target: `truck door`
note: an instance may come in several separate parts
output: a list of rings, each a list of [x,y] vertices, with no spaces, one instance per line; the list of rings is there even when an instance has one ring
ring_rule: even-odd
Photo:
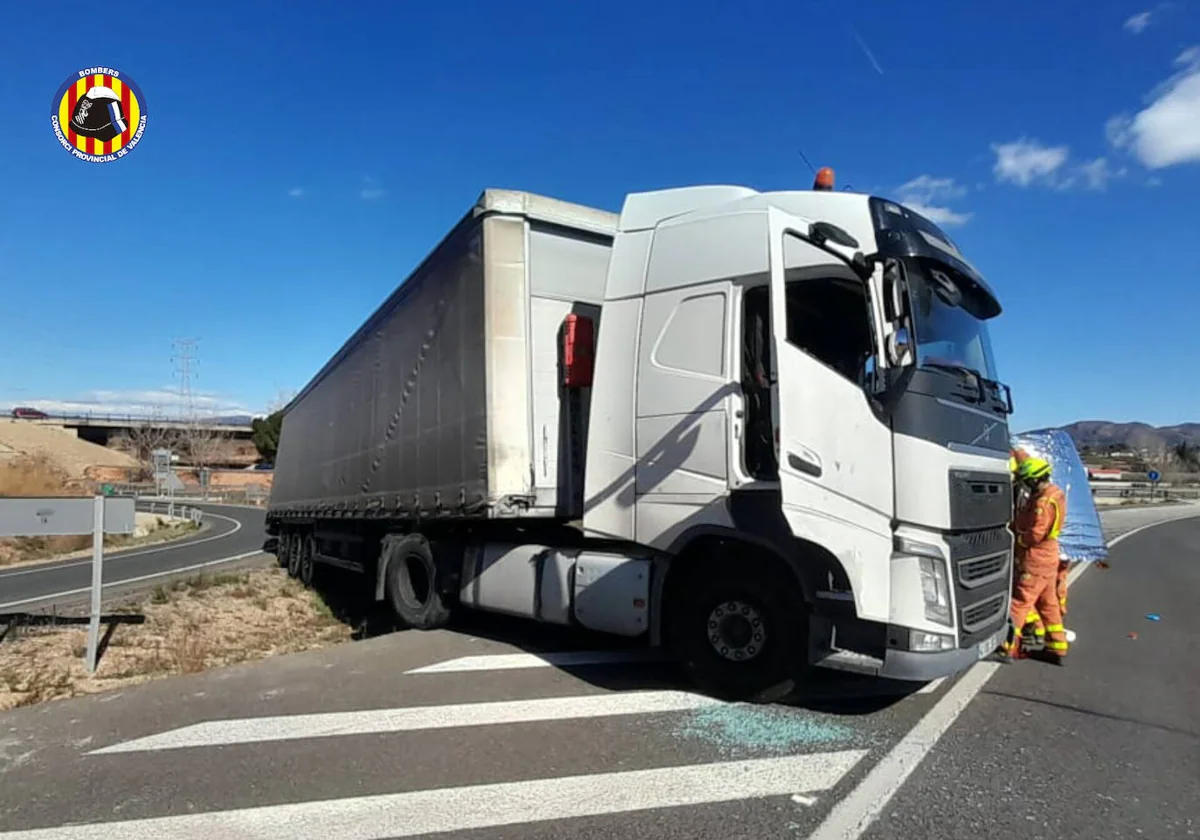
[[[876,554],[885,538],[890,552],[892,514],[894,509],[892,448],[889,427],[874,413],[862,385],[862,373],[876,347],[866,287],[845,262],[809,241],[809,222],[770,207],[768,214],[771,325],[776,388],[774,394],[780,487],[785,518],[794,534],[830,548],[852,572],[865,551]]]

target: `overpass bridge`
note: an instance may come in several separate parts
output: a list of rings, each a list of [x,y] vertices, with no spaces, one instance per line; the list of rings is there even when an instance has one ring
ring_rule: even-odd
[[[23,419],[23,422],[77,429],[91,429],[115,431],[140,429],[147,427],[169,429],[200,429],[205,431],[222,432],[234,437],[244,436],[248,438],[252,435],[251,423],[232,422],[227,418],[199,418],[195,420],[188,420],[149,416],[86,413],[82,414],[48,414],[43,417]],[[80,437],[86,436],[80,432]]]
[[[232,421],[228,418],[202,418],[192,421],[164,417],[94,413],[78,414],[47,414],[43,416],[17,418],[13,422],[61,428],[73,432],[82,440],[106,447],[121,443],[121,439],[146,439],[148,433],[156,435],[161,432],[199,432],[229,443],[231,462],[253,463],[257,456],[252,443],[253,431],[251,423]]]

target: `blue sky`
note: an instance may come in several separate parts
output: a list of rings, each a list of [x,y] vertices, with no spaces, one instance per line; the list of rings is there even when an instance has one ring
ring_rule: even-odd
[[[0,244],[0,404],[127,409],[152,403],[175,410],[172,338],[199,337],[194,389],[204,407],[257,411],[305,382],[488,185],[524,189],[617,211],[625,192],[716,181],[767,189],[808,188],[812,176],[798,153],[837,170],[840,182],[930,208],[1000,293],[1006,312],[992,325],[1000,374],[1014,388],[1018,429],[1085,419],[1142,420],[1156,424],[1200,420],[1196,362],[1200,355],[1200,273],[1191,247],[1200,231],[1200,14],[1197,4],[1114,0],[984,3],[793,0],[789,2],[421,2],[287,3],[222,1],[202,4],[126,2],[97,17],[94,3],[13,3],[0,36],[0,63],[9,81]],[[56,144],[46,112],[56,88],[77,69],[110,66],[137,80],[148,102],[147,132],[130,156],[106,165],[76,161]]]

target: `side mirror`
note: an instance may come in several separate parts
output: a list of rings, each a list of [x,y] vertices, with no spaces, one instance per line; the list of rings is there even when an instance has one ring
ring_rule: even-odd
[[[897,259],[889,259],[884,262],[883,281],[883,301],[885,312],[885,317],[890,321],[898,321],[906,312],[906,307],[903,266]]]
[[[935,294],[949,306],[956,307],[961,305],[963,297],[961,289],[947,274],[937,270],[931,270],[929,273],[935,284]]]
[[[900,327],[888,336],[886,343],[889,359],[894,366],[905,366],[911,363],[913,349],[910,336],[907,327]]]
[[[845,230],[831,223],[821,221],[810,224],[809,233],[810,238],[819,245],[827,242],[831,242],[842,247],[853,249],[857,249],[859,245],[858,241]]]

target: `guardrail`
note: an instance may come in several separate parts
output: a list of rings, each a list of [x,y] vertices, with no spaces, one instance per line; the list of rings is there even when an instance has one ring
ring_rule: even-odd
[[[264,507],[269,500],[271,490],[255,485],[242,488],[208,488],[207,491],[193,487],[174,495],[176,502],[195,502],[238,505],[256,507]],[[135,498],[144,498],[151,497],[158,502],[168,500],[167,496],[158,496],[153,485],[106,482],[95,482],[96,486],[108,488],[102,492],[107,496],[131,496]]]
[[[203,511],[198,508],[188,506],[178,502],[168,501],[144,500],[135,498],[135,503],[142,512],[155,513],[160,513],[170,516],[183,518],[197,524],[201,523],[203,519]]]
[[[1200,500],[1200,487],[1192,486],[1158,486],[1142,485],[1108,486],[1091,484],[1092,495],[1097,498],[1158,499]]]

